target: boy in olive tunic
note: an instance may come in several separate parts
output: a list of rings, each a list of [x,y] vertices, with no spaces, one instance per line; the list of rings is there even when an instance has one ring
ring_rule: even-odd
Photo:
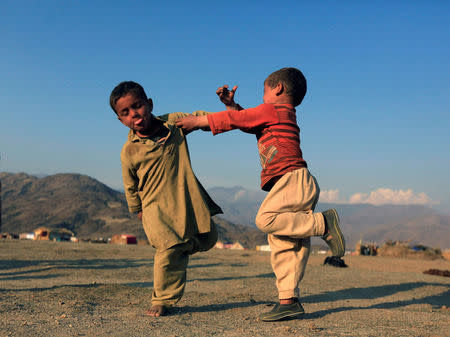
[[[186,280],[186,271],[189,255],[212,248],[217,240],[217,231],[210,217],[223,211],[214,203],[193,173],[184,132],[174,125],[174,120],[190,114],[174,113],[158,117],[152,116],[153,102],[147,96],[143,88],[135,82],[128,81],[121,83],[114,88],[110,97],[110,104],[121,122],[131,130],[121,152],[122,172],[126,198],[130,212],[135,213],[142,220],[144,229],[151,245],[156,248],[154,259],[154,288],[152,296],[152,305],[146,314],[156,317],[165,314],[170,307],[179,301],[184,291]],[[203,115],[207,113],[198,111],[192,115]]]

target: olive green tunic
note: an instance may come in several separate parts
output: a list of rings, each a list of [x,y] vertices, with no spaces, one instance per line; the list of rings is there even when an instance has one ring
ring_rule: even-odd
[[[178,118],[189,115],[185,113],[172,113],[155,118],[163,121],[169,132],[165,141],[161,143],[157,143],[149,139],[139,137],[131,129],[121,152],[122,171],[125,193],[129,209],[133,213],[143,211],[143,226],[151,245],[157,248],[164,249],[180,243],[186,242],[196,234],[211,232],[211,216],[222,213],[221,209],[211,198],[197,179],[192,169],[186,139],[182,131],[173,124]],[[197,111],[192,115],[204,115],[208,113],[201,111]]]

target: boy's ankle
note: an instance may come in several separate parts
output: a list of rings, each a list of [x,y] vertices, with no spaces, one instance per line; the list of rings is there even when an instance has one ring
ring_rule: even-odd
[[[287,305],[292,304],[298,301],[298,299],[296,298],[290,298],[288,299],[279,299],[280,306],[281,305]]]

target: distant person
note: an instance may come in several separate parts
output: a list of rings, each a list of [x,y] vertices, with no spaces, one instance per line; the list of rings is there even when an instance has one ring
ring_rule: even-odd
[[[309,171],[300,148],[299,128],[296,121],[296,107],[302,102],[307,90],[306,80],[301,71],[295,68],[283,68],[269,75],[264,82],[263,104],[254,108],[244,109],[233,100],[237,85],[230,91],[226,85],[218,89],[217,93],[228,110],[198,117],[190,116],[179,119],[176,124],[188,132],[201,128],[209,128],[214,135],[235,129],[256,135],[262,168],[261,177],[261,189],[269,192],[260,207],[255,220],[257,227],[268,235],[268,240],[271,250],[271,263],[275,274],[279,297],[279,303],[269,312],[261,314],[260,319],[264,321],[274,321],[303,314],[304,310],[299,300],[299,283],[303,277],[310,252],[310,236],[321,236],[329,246],[334,257],[342,257],[345,252],[345,242],[340,228],[338,214],[334,208],[318,214],[313,212],[319,198],[319,187],[317,181]]]
[[[156,317],[166,314],[169,308],[179,301],[184,292],[186,280],[186,270],[190,254],[211,249],[217,241],[217,230],[210,217],[223,211],[212,200],[195,176],[191,166],[185,135],[182,130],[176,127],[173,121],[189,114],[175,113],[156,117],[152,114],[153,103],[139,83],[128,81],[119,84],[114,88],[110,96],[110,104],[121,123],[129,128],[128,138],[121,151],[122,174],[126,198],[130,213],[135,213],[142,221],[145,232],[151,245],[155,248],[153,291],[151,305],[146,314]]]

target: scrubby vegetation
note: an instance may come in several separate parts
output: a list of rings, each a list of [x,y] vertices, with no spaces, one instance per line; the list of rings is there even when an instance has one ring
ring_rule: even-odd
[[[435,259],[442,259],[443,257],[441,250],[438,248],[433,248],[422,245],[412,245],[408,242],[398,241],[388,241],[378,249],[378,254],[382,256],[401,257],[411,258],[426,259],[434,260]]]

